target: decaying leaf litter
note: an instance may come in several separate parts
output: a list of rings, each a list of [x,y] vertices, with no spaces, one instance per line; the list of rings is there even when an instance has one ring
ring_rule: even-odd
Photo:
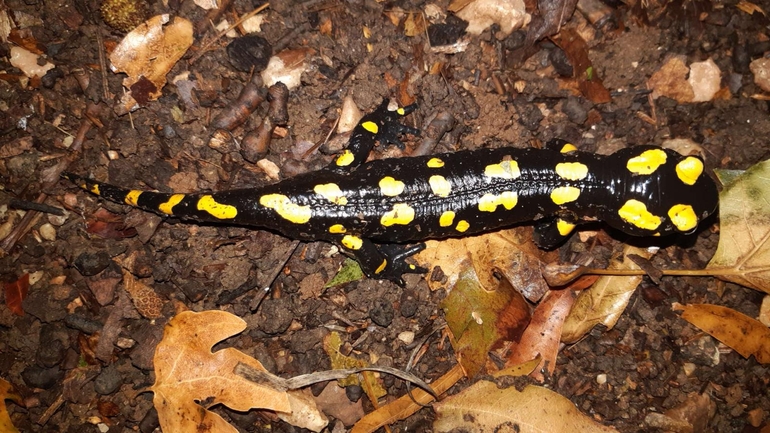
[[[620,146],[685,138],[700,145],[712,167],[746,168],[763,159],[767,109],[755,102],[763,99],[761,52],[763,11],[745,1],[733,9],[701,3],[698,18],[656,5],[609,10],[617,27],[600,28],[584,5],[557,1],[540,7],[519,34],[507,21],[479,36],[469,36],[449,55],[422,44],[434,12],[459,11],[463,5],[360,8],[354,5],[309,10],[276,4],[266,11],[264,37],[289,50],[277,53],[274,70],[292,82],[287,130],[271,115],[255,120],[247,115],[266,98],[252,74],[230,70],[223,40],[195,35],[191,52],[164,71],[135,75],[127,93],[120,88],[123,77],[99,68],[102,47],[108,51],[122,36],[99,33],[100,51],[88,50],[78,32],[88,16],[75,8],[48,14],[12,3],[14,28],[2,43],[47,56],[64,74],[48,76],[13,59],[14,70],[2,79],[11,100],[4,109],[12,134],[0,150],[6,196],[66,209],[64,217],[3,208],[5,301],[18,306],[2,311],[4,377],[19,389],[10,400],[10,421],[22,431],[40,431],[52,423],[79,429],[115,425],[153,426],[152,394],[131,392],[160,367],[152,359],[180,302],[197,311],[227,309],[247,319],[247,333],[222,344],[243,348],[285,378],[327,368],[335,353],[366,364],[418,369],[440,394],[474,370],[491,372],[537,359],[536,374],[566,399],[565,414],[594,413],[593,428],[636,432],[639,425],[662,429],[698,427],[680,413],[695,410],[714,430],[727,431],[767,424],[766,357],[758,295],[767,291],[764,281],[762,200],[736,200],[752,206],[724,206],[719,240],[733,240],[716,248],[716,228],[650,257],[643,270],[701,269],[717,248],[707,272],[758,289],[757,293],[698,276],[656,277],[657,285],[639,277],[607,277],[573,299],[587,279],[553,292],[535,277],[539,261],[555,262],[530,247],[499,247],[492,238],[479,240],[477,250],[438,243],[436,249],[470,251],[464,258],[423,279],[414,278],[404,290],[367,280],[316,290],[335,275],[342,259],[323,244],[296,245],[277,236],[243,229],[163,223],[153,216],[93,200],[57,183],[55,169],[67,168],[120,184],[189,191],[251,185],[325,165],[323,157],[309,157],[332,128],[339,105],[332,90],[349,93],[364,110],[386,95],[423,104],[416,121],[431,111],[449,110],[458,124],[439,140],[440,151],[477,146],[496,140],[525,145],[557,136],[572,140],[587,150],[609,152]],[[473,413],[490,413],[472,392],[486,385],[500,390],[500,401],[516,402],[517,393],[542,393],[534,384],[525,389],[486,382],[458,386],[440,408],[423,409],[408,396],[405,383],[382,373],[366,380],[385,390],[385,398],[363,399],[366,413],[353,431],[368,431],[393,422],[396,430],[435,420],[438,431],[460,426]],[[560,260],[603,269],[613,256],[623,262],[622,245],[601,232],[561,249]],[[252,411],[243,416],[214,405],[223,429],[256,430],[279,421],[269,413]],[[524,417],[514,408],[498,418],[483,416],[471,427],[554,424],[549,416]],[[189,46],[189,23],[199,29],[205,13],[198,10],[148,21],[147,30],[161,22],[181,24],[181,44]],[[237,150],[238,137],[267,130],[268,157],[247,165],[256,154]],[[316,430],[324,414],[298,408],[316,406],[307,392],[287,422]],[[217,136],[206,129],[207,121],[233,101],[239,117]],[[762,175],[728,185],[727,192],[754,198]],[[569,340],[584,340],[559,352],[559,344],[569,323],[581,324]],[[58,52],[43,23],[73,41]],[[477,303],[512,291],[524,296],[517,303]],[[671,301],[685,304],[685,318],[727,346],[679,320]],[[185,401],[208,408],[219,401],[212,391]],[[473,295],[453,290],[446,294],[455,273],[468,290],[485,291]],[[107,110],[134,109],[127,95],[144,108],[119,118]],[[341,404],[361,394],[361,383],[347,387]],[[432,398],[420,389],[411,390],[416,401],[426,405]],[[254,8],[236,3],[228,6],[241,15]],[[532,43],[548,34],[557,47]],[[741,309],[748,317],[723,312],[724,305]],[[471,309],[460,309],[452,297],[462,297]],[[74,70],[88,64],[85,82]],[[90,220],[86,237],[78,215]],[[184,415],[169,422],[201,422]],[[525,52],[536,56],[514,68]],[[29,234],[13,234],[14,228],[32,227]],[[745,75],[739,80],[721,80],[729,73]],[[95,219],[97,205],[111,211]],[[208,14],[205,22],[216,22],[222,14]],[[735,335],[736,323],[752,331]],[[126,295],[127,275],[136,290]],[[737,42],[727,36],[738,30],[743,37]],[[239,91],[245,82],[254,84],[253,91]],[[482,21],[490,14],[476,3]],[[123,94],[122,106],[108,100]],[[25,129],[10,120],[26,119]],[[560,76],[565,63],[574,69]],[[524,46],[512,41],[523,34]]]

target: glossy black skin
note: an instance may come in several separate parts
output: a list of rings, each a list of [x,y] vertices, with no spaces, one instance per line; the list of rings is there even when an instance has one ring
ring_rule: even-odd
[[[639,146],[622,150],[608,156],[576,151],[563,153],[558,150],[558,143],[547,150],[506,148],[474,150],[420,157],[408,157],[364,162],[376,140],[399,143],[396,137],[399,132],[417,132],[398,123],[399,117],[383,105],[364,118],[352,135],[349,147],[355,155],[355,162],[346,168],[333,164],[326,169],[297,176],[263,188],[226,191],[210,194],[217,202],[237,208],[237,215],[230,219],[220,219],[196,208],[202,194],[189,194],[173,208],[173,215],[187,220],[219,222],[271,229],[292,238],[310,241],[325,240],[341,245],[342,234],[330,233],[330,226],[341,224],[347,229],[346,234],[363,239],[363,246],[355,250],[343,246],[343,250],[357,258],[369,277],[389,279],[402,284],[401,273],[426,271],[406,264],[404,258],[419,250],[420,246],[409,248],[389,244],[479,233],[530,221],[539,222],[541,231],[538,238],[545,247],[552,247],[564,237],[543,229],[556,218],[577,222],[588,219],[598,219],[617,229],[634,236],[665,235],[679,232],[665,215],[668,208],[679,203],[691,204],[700,221],[713,212],[717,205],[717,188],[710,176],[702,175],[693,186],[680,182],[673,168],[684,157],[674,151],[665,150],[669,161],[651,175],[634,175],[625,168],[627,159],[655,146]],[[649,211],[664,218],[657,230],[645,230],[628,223],[619,217],[617,208],[631,198],[647,203]],[[260,198],[269,194],[281,194],[289,197],[292,203],[312,208],[312,217],[305,223],[290,222],[260,203]],[[511,190],[519,195],[517,204],[509,211],[500,206],[493,212],[479,211],[479,198],[486,193],[498,194]],[[89,191],[98,185],[102,197],[122,203],[129,190],[95,182],[72,175],[66,175]],[[382,225],[379,219],[397,203],[406,203],[414,209],[414,219],[408,224]],[[511,159],[517,162],[521,175],[515,179],[490,178],[484,175],[485,167]],[[560,162],[579,162],[588,166],[588,177],[570,182],[558,176],[553,168]],[[317,184],[336,183],[348,201],[346,205],[335,204],[313,191]],[[574,186],[582,192],[577,200],[563,205],[554,204],[549,193],[557,186]],[[144,193],[139,198],[137,207],[157,212],[160,205],[169,200],[171,194]],[[405,183],[405,190],[396,197],[383,196],[379,184],[386,175]],[[439,197],[431,189],[428,180],[431,175],[441,175],[453,186],[448,197]],[[454,211],[456,215],[452,226],[439,226],[439,218],[444,211]],[[364,121],[376,122],[381,127],[376,135],[361,128]],[[428,161],[437,157],[445,163],[442,168],[428,168]],[[458,232],[456,224],[460,219],[468,222],[467,230]],[[383,259],[388,265],[382,270]]]

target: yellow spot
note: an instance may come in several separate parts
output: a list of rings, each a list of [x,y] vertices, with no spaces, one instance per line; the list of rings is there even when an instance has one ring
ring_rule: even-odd
[[[405,203],[398,203],[394,205],[392,210],[385,213],[381,218],[381,225],[388,227],[395,224],[406,225],[413,221],[415,214],[414,209]]]
[[[557,229],[560,235],[562,236],[566,236],[570,234],[574,229],[577,226],[573,223],[571,223],[562,219],[557,219],[556,224]]]
[[[260,204],[265,207],[275,210],[281,217],[291,222],[298,224],[306,223],[310,220],[312,213],[310,206],[304,206],[293,203],[291,201],[287,196],[280,194],[270,194],[260,197]]]
[[[493,212],[497,209],[498,201],[497,203],[498,198],[495,194],[487,193],[482,196],[479,200],[478,207],[480,211],[485,212]]]
[[[436,196],[441,197],[448,197],[451,191],[451,184],[447,181],[445,177],[438,175],[434,175],[429,178],[429,182],[432,191]]]
[[[441,214],[441,215],[439,219],[439,223],[441,227],[448,227],[452,225],[456,214],[455,213],[454,211],[446,211]]]
[[[655,230],[661,224],[661,219],[648,211],[645,204],[635,199],[630,199],[619,209],[618,214],[623,220],[639,228],[647,230]]]
[[[373,134],[377,134],[379,129],[377,124],[374,122],[370,121],[366,121],[361,124],[361,125],[364,129],[372,133]]]
[[[444,161],[438,158],[433,157],[435,158],[431,158],[427,163],[428,168],[440,168],[444,166]]]
[[[457,231],[462,233],[468,230],[469,226],[469,224],[468,222],[464,220],[460,220],[455,227]]]
[[[333,234],[342,234],[346,232],[346,228],[343,225],[339,224],[335,224],[330,227],[329,228],[329,232]]]
[[[345,235],[341,241],[342,245],[346,248],[352,250],[359,250],[362,246],[363,242],[362,239],[356,236],[349,235]]]
[[[160,211],[168,215],[173,215],[173,207],[183,200],[185,196],[184,194],[173,194],[168,201],[159,205],[158,208]]]
[[[577,162],[566,162],[557,164],[555,168],[556,173],[563,179],[575,181],[585,179],[588,174],[588,167],[584,164]]]
[[[400,116],[404,116],[405,115],[405,111],[403,107],[399,107],[398,109],[397,107],[396,113],[400,115]]]
[[[645,151],[639,155],[628,160],[627,164],[627,168],[631,173],[643,175],[648,175],[656,171],[660,165],[665,164],[667,157],[666,153],[661,149],[651,149]]]
[[[676,172],[680,180],[687,185],[694,185],[704,170],[704,166],[702,161],[695,157],[687,157],[678,163],[676,167]]]
[[[142,193],[142,191],[136,190],[132,190],[127,193],[127,194],[124,200],[126,204],[133,206],[137,206],[138,201],[139,197]]]
[[[345,197],[343,193],[337,184],[333,183],[329,183],[327,184],[319,184],[314,187],[314,192],[320,195],[331,202],[341,206],[347,205],[348,201],[347,197]]]
[[[488,165],[485,169],[485,176],[489,178],[515,179],[521,176],[519,167],[516,161],[505,160],[500,163]]]
[[[343,153],[338,156],[336,160],[336,165],[341,167],[351,165],[356,157],[353,154],[350,150],[346,149]]]
[[[518,201],[518,197],[517,193],[510,191],[503,191],[500,195],[496,195],[488,193],[481,197],[478,204],[479,210],[485,212],[494,212],[498,205],[503,205],[508,211],[514,208]]]
[[[237,214],[237,209],[235,206],[219,203],[210,195],[202,195],[197,202],[197,209],[201,211],[206,211],[211,215],[218,219],[233,219]]]
[[[393,177],[387,176],[380,180],[379,184],[382,194],[390,197],[394,197],[402,193],[405,187],[405,183],[395,180]]]
[[[93,184],[93,185],[90,190],[93,194],[100,195],[100,191],[99,186],[98,184]]]
[[[387,266],[387,259],[383,259],[383,261],[380,265],[375,271],[375,274],[378,274],[385,270]]]
[[[559,152],[565,154],[574,152],[578,150],[576,146],[575,145],[570,143],[565,143]]]
[[[673,223],[679,231],[688,232],[696,227],[698,223],[698,219],[691,205],[678,204],[671,207],[668,212],[668,215]]]
[[[507,210],[513,209],[516,205],[518,201],[518,193],[511,191],[504,191],[499,198],[499,203],[503,205]]]
[[[580,194],[580,190],[576,187],[570,186],[564,187],[558,187],[553,190],[550,195],[551,199],[555,204],[560,205],[571,202],[577,200]]]

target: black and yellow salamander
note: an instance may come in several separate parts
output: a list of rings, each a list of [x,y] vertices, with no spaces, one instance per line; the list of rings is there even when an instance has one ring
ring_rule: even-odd
[[[347,148],[325,169],[300,175],[269,186],[210,193],[176,194],[124,189],[71,174],[63,175],[85,190],[113,201],[186,220],[224,223],[266,228],[303,241],[325,240],[339,245],[343,251],[357,259],[367,276],[403,284],[402,273],[424,273],[427,271],[404,260],[422,249],[424,244],[402,245],[409,242],[435,238],[464,236],[534,220],[536,226],[535,239],[541,247],[553,247],[568,236],[579,222],[598,219],[627,234],[637,236],[658,236],[691,232],[718,207],[718,190],[713,180],[705,173],[702,159],[649,145],[624,149],[607,156],[578,151],[575,146],[563,141],[550,142],[546,149],[495,148],[424,156],[365,161],[376,141],[402,146],[398,134],[419,132],[400,123],[400,118],[413,110],[414,106],[390,111],[386,101],[373,112],[363,117],[352,134]]]

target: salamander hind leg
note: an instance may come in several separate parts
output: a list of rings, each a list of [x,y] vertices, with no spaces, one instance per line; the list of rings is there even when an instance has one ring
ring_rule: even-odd
[[[533,239],[535,243],[539,248],[547,250],[553,250],[567,240],[576,227],[578,221],[577,217],[571,214],[565,214],[556,216],[556,217],[538,221],[535,225]]]
[[[387,279],[401,286],[406,285],[401,276],[405,273],[413,273],[424,274],[429,271],[425,268],[408,263],[406,259],[424,249],[426,244],[422,243],[407,246],[395,244],[387,244],[377,245],[369,240],[346,234],[339,243],[344,252],[354,257],[359,263],[363,272],[371,279]]]

